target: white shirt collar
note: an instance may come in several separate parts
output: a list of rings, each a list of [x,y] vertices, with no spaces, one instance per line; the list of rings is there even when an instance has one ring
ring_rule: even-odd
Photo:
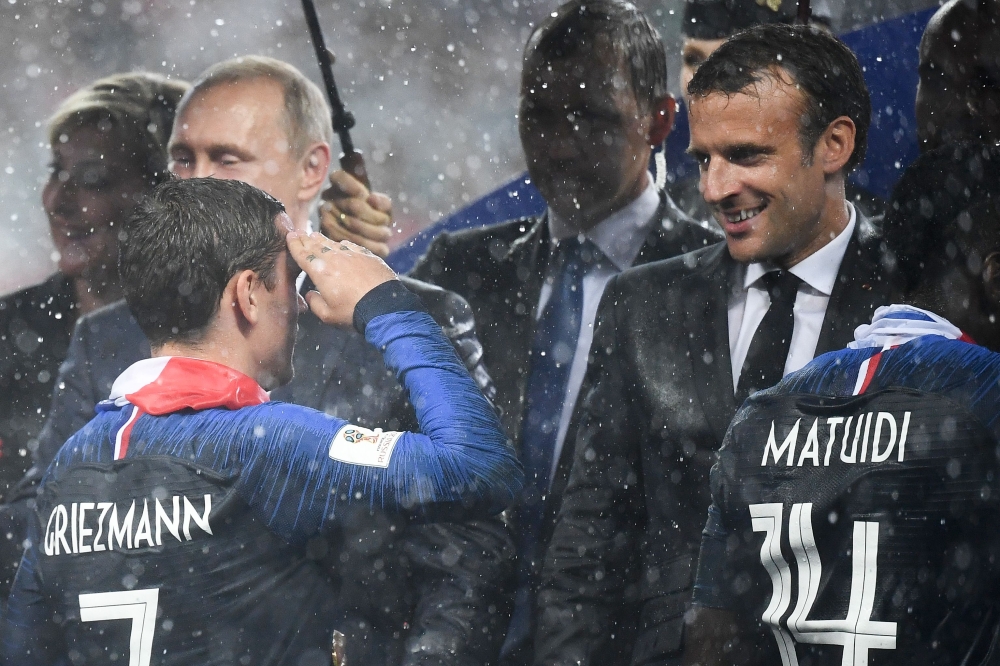
[[[792,267],[789,271],[815,290],[826,296],[830,296],[835,285],[841,263],[857,223],[857,214],[852,202],[845,201],[849,215],[849,222],[843,231],[827,244]],[[766,273],[777,270],[777,267],[769,263],[750,263],[746,269],[743,287],[747,289]]]
[[[620,271],[631,267],[643,246],[653,218],[660,205],[660,197],[653,180],[650,176],[646,189],[628,205],[603,220],[585,234]],[[572,237],[578,233],[570,224],[556,215],[550,207],[548,214],[548,222],[551,239],[556,242]]]

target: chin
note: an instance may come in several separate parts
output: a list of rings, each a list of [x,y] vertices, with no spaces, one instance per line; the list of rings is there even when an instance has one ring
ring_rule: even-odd
[[[286,369],[274,372],[266,371],[262,371],[257,378],[259,384],[264,390],[270,392],[287,384],[293,379],[294,371],[290,366]]]

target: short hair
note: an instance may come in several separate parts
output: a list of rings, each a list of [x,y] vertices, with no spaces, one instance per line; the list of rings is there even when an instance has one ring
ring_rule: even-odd
[[[310,144],[320,142],[331,144],[333,137],[332,116],[328,102],[319,87],[292,65],[270,57],[253,55],[234,58],[210,66],[194,82],[192,88],[181,102],[179,112],[183,110],[196,93],[206,91],[217,86],[261,79],[270,79],[279,84],[284,92],[285,130],[293,155],[297,158],[302,157]]]
[[[911,294],[938,285],[946,272],[956,267],[977,275],[987,254],[1000,243],[1000,145],[989,145],[976,142],[964,142],[944,146],[924,153],[904,172],[887,207],[883,227],[883,237],[890,266],[898,276],[904,294]]]
[[[536,52],[549,61],[572,57],[584,43],[593,45],[601,39],[628,69],[634,95],[641,108],[650,109],[656,101],[668,95],[666,53],[658,32],[643,13],[633,3],[620,0],[573,0],[562,5],[535,28],[527,42],[524,55],[525,61]]]
[[[854,122],[856,129],[854,150],[846,166],[849,172],[864,160],[871,117],[871,102],[858,59],[845,44],[828,32],[815,26],[770,24],[755,26],[734,35],[707,58],[694,75],[688,87],[688,94],[693,97],[719,93],[730,96],[741,93],[766,79],[777,80],[780,76],[779,70],[785,70],[793,79],[792,83],[803,92],[805,108],[800,121],[800,135],[804,151],[808,154],[831,123],[838,117],[847,116]]]
[[[169,79],[156,74],[137,72],[117,74],[102,78],[79,90],[63,101],[48,121],[48,138],[51,145],[56,145],[75,130],[85,127],[93,127],[115,133],[134,161],[126,167],[135,167],[151,186],[161,182],[167,175],[168,154],[166,148],[179,102],[190,86],[187,82]]]
[[[136,208],[125,224],[119,258],[119,268],[127,304],[153,347],[158,347],[169,341],[197,342],[219,309],[222,293],[232,277],[242,270],[256,270],[267,288],[273,288],[275,262],[286,243],[274,220],[285,209],[280,202],[262,191],[241,181],[203,178],[181,180],[172,178],[157,186]]]

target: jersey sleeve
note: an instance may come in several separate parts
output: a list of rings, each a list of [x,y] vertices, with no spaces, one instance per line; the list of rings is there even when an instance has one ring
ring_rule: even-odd
[[[727,582],[731,568],[728,545],[730,531],[725,524],[723,512],[724,458],[714,465],[711,472],[712,503],[709,508],[706,525],[703,531],[692,601],[695,605],[712,608],[725,609],[731,606],[728,592],[731,586]],[[726,437],[731,443],[732,432]]]
[[[356,326],[364,329],[368,341],[383,352],[384,360],[408,392],[421,432],[390,432],[369,430],[309,409],[285,404],[268,404],[258,410],[270,415],[253,429],[262,436],[250,438],[243,450],[239,490],[274,531],[289,539],[307,538],[335,520],[338,505],[359,503],[428,520],[494,515],[509,506],[523,484],[523,473],[491,404],[484,398],[439,327],[427,313],[416,310],[410,293],[400,286],[373,307],[369,300]]]
[[[41,588],[37,547],[28,547],[25,552],[17,572],[6,607],[0,619],[0,663],[4,666],[38,666],[65,663],[56,656],[65,654],[62,644],[62,638],[52,621],[52,614]],[[37,544],[38,530],[33,527],[31,531],[32,542]]]

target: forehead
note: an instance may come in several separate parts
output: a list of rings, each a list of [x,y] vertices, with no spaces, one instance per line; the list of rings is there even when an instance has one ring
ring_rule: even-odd
[[[105,132],[91,125],[82,124],[66,127],[59,133],[66,138],[66,142],[58,139],[51,147],[54,154],[63,160],[100,160],[105,155],[104,161],[122,161],[119,155],[131,154],[113,127]],[[113,154],[116,158],[107,158]]]
[[[548,58],[536,48],[526,56],[522,72],[522,96],[549,103],[569,106],[605,105],[635,98],[631,80],[631,74],[622,58],[618,56],[610,46],[600,40],[596,43],[580,44],[574,53],[567,57]]]
[[[266,78],[253,79],[218,83],[206,89],[197,91],[185,105],[176,119],[171,144],[182,138],[187,142],[196,141],[226,143],[240,143],[262,138],[286,137],[284,107],[284,93],[280,83]]]
[[[789,137],[797,141],[800,119],[804,110],[804,94],[793,85],[767,76],[754,86],[736,94],[714,93],[697,96],[691,100],[689,110],[691,141],[692,148],[708,148],[714,145],[729,145],[749,142],[775,144]]]

